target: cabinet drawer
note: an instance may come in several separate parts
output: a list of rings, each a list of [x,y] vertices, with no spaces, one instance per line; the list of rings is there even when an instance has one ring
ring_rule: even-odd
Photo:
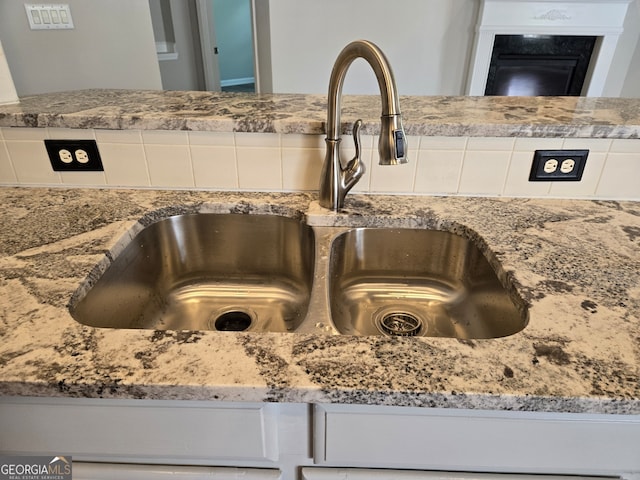
[[[121,400],[0,398],[0,452],[5,454],[62,453],[83,459],[113,461],[132,459],[149,459],[163,463],[193,461],[201,459],[268,461],[277,459],[277,410],[273,404],[236,404],[192,401],[139,401]]]
[[[279,480],[281,475],[279,470],[246,468],[220,467],[169,466],[165,465],[134,465],[118,464],[73,462],[73,480],[173,480],[177,479],[184,480],[210,480],[214,479],[231,480]]]
[[[422,468],[438,470],[456,470],[604,475],[625,471],[640,472],[640,416],[526,413],[522,412],[488,412],[468,410],[336,405],[317,405],[314,412],[315,435],[314,456],[316,465]]]
[[[607,477],[597,477],[544,475],[508,474],[498,474],[494,473],[488,474],[467,472],[459,473],[437,471],[422,471],[394,470],[355,468],[314,468],[302,468],[302,480],[309,480],[607,480]]]

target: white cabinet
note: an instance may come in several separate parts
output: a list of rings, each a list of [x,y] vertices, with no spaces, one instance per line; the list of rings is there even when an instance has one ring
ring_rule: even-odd
[[[7,454],[52,453],[71,454],[75,459],[96,462],[142,462],[172,464],[208,464],[213,457],[219,462],[261,462],[268,465],[278,460],[278,438],[277,431],[278,417],[277,404],[242,404],[218,402],[148,401],[85,399],[45,399],[16,397],[0,399],[0,452]]]
[[[182,478],[190,480],[205,478],[256,480],[356,480],[373,478],[403,480],[564,480],[564,476],[601,476],[640,480],[640,416],[537,413],[351,405],[314,405],[283,403],[251,403],[7,397],[0,399],[0,455],[72,455],[75,479],[113,479]]]
[[[541,475],[509,474],[497,474],[438,472],[432,471],[391,470],[373,469],[339,468],[303,468],[302,473],[303,480],[586,480],[591,477],[569,476]],[[599,477],[599,480],[606,480],[607,477]]]
[[[204,467],[152,465],[118,464],[73,462],[73,480],[174,480],[178,479],[183,480],[279,480],[281,476],[279,470],[224,467]]]
[[[587,475],[619,475],[626,472],[640,472],[640,416],[536,413],[520,412],[493,412],[476,410],[430,409],[394,407],[334,405],[316,405],[314,415],[314,460],[319,465],[489,472],[516,472],[546,474]]]

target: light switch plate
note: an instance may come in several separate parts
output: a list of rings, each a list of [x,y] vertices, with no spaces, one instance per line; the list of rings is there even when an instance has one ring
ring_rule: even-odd
[[[73,29],[74,27],[69,5],[67,4],[25,4],[25,8],[31,30],[67,29]]]

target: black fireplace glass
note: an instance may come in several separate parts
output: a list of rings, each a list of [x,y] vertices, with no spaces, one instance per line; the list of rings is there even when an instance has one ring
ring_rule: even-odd
[[[597,37],[591,36],[552,36],[530,35],[496,35],[488,77],[485,95],[524,96],[577,96],[581,94]]]

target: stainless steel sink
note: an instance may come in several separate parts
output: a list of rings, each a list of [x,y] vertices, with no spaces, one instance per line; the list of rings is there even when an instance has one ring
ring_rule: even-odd
[[[94,275],[78,289],[70,303],[71,314],[80,323],[94,327],[304,333],[340,335],[433,336],[463,338],[490,338],[507,336],[522,330],[527,324],[527,308],[513,287],[505,288],[486,259],[473,242],[453,233],[429,230],[309,226],[302,221],[274,215],[208,214],[201,213],[175,216],[154,223],[142,230],[108,266],[102,275]]]
[[[228,214],[191,214],[166,218],[143,229],[113,262],[86,295],[70,307],[72,315],[78,322],[94,327],[285,332],[295,330],[306,316],[314,272],[315,243],[312,229],[300,221],[279,216]]]
[[[430,230],[359,228],[347,231],[336,237],[331,247],[328,287],[331,316],[334,324],[340,333],[355,335],[410,335],[475,339],[501,337],[516,333],[526,326],[528,317],[523,302],[504,288],[493,269],[480,251],[471,241],[452,233]]]

